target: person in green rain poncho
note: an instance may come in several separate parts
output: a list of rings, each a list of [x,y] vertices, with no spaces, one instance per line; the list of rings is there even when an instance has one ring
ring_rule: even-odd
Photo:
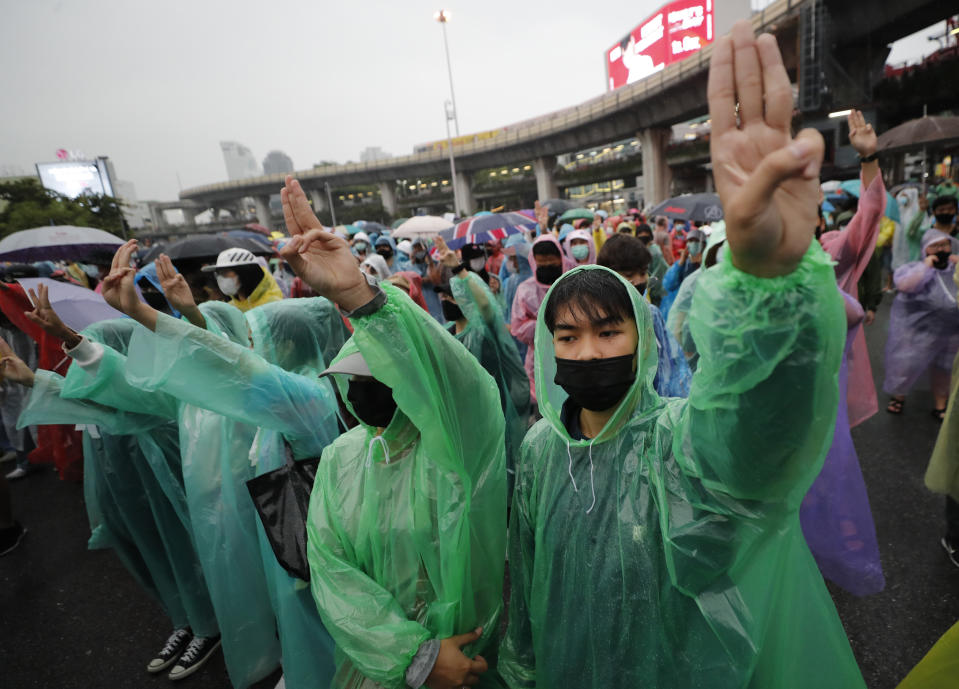
[[[4,376],[32,389],[17,425],[80,424],[83,429],[84,469],[84,497],[91,528],[90,549],[112,548],[136,581],[158,600],[173,624],[174,632],[146,668],[153,674],[172,667],[170,679],[178,679],[187,668],[176,664],[194,636],[207,640],[203,646],[216,647],[219,636],[215,615],[190,532],[182,483],[179,479],[179,454],[176,425],[160,417],[123,412],[83,400],[60,398],[64,378],[48,370],[32,371],[0,340]],[[135,323],[125,318],[96,323],[84,330],[84,336],[125,353]],[[40,285],[33,319],[43,319],[48,301],[44,285]]]
[[[178,422],[182,475],[193,538],[222,635],[222,650],[232,685],[238,689],[247,687],[270,674],[279,665],[280,647],[256,530],[258,520],[244,482],[253,477],[249,456],[255,433],[255,427],[232,421],[218,414],[190,405],[162,392],[144,390],[128,383],[125,376],[128,357],[108,346],[95,343],[66,329],[67,353],[73,360],[59,396],[65,399],[85,399],[125,411],[140,412],[147,409],[152,414]],[[249,328],[241,311],[221,302],[207,302],[199,306],[197,314],[211,331],[238,344],[249,344]],[[103,296],[115,309],[124,310],[119,298],[135,274],[128,266],[137,242],[130,240],[117,252],[109,275],[103,281]],[[193,654],[190,659],[194,664],[202,655]]]
[[[475,684],[495,686],[497,672],[492,668],[501,611],[506,524],[506,487],[504,423],[495,381],[466,350],[399,289],[385,281],[378,287],[361,274],[346,242],[321,228],[299,183],[289,177],[281,194],[287,227],[293,236],[281,255],[305,283],[347,312],[355,333],[328,370],[359,424],[324,449],[310,503],[307,541],[313,594],[324,622],[337,645],[338,668],[333,687],[420,687],[447,689]]]
[[[467,269],[447,246],[442,238],[437,238],[437,261],[450,268],[453,273],[449,285],[434,288],[439,292],[444,313],[452,323],[451,332],[496,380],[500,395],[501,407],[506,420],[506,453],[509,493],[512,489],[515,456],[529,425],[530,402],[529,381],[513,340],[504,324],[502,311],[489,289],[476,273]]]
[[[829,449],[838,403],[838,371],[844,343],[844,311],[829,258],[813,240],[823,139],[814,129],[790,136],[792,101],[788,78],[773,36],[754,37],[747,21],[714,44],[709,79],[713,171],[725,212],[729,252],[700,278],[689,319],[701,357],[688,400],[659,398],[652,386],[657,358],[649,311],[639,294],[621,277],[602,267],[577,268],[556,281],[546,296],[535,334],[537,389],[544,418],[531,429],[521,448],[510,523],[510,619],[498,669],[510,687],[777,689],[865,687],[832,601],[801,533],[798,510]]]
[[[349,336],[340,314],[329,300],[319,297],[269,303],[246,312],[254,351],[158,311],[138,300],[131,287],[119,302],[125,312],[145,326],[132,341],[126,367],[127,380],[135,387],[163,392],[192,405],[215,412],[236,421],[260,426],[248,455],[257,476],[284,466],[288,444],[295,458],[317,457],[338,434],[337,400],[329,383],[317,377],[325,368],[326,357],[332,358]],[[278,563],[262,526],[258,521],[260,548],[279,631],[285,684],[290,689],[329,685],[334,672],[333,641],[321,622],[307,585],[291,576]],[[174,271],[166,256],[157,259],[157,273],[167,299],[180,313],[191,314],[197,308],[185,279]]]

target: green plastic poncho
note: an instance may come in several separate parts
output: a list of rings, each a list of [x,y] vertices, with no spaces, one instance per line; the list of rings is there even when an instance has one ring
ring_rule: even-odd
[[[830,260],[814,242],[796,270],[788,276],[763,280],[737,270],[728,259],[701,275],[690,319],[701,357],[688,400],[658,398],[652,387],[657,358],[649,311],[638,293],[620,280],[632,299],[639,336],[637,379],[610,420],[594,440],[572,440],[559,418],[567,394],[555,384],[553,340],[540,312],[536,336],[536,374],[543,418],[531,429],[522,447],[511,514],[509,559],[511,571],[510,623],[500,657],[500,671],[511,687],[560,688],[709,687],[713,689],[861,688],[865,687],[832,601],[802,535],[798,515],[800,503],[820,469],[831,441],[838,400],[837,378],[846,323]]]
[[[257,517],[244,482],[254,475],[248,458],[256,428],[179,401],[170,395],[129,384],[126,379],[127,357],[106,346],[98,365],[86,369],[74,364],[69,369],[61,396],[88,399],[128,411],[147,410],[178,421],[183,478],[194,540],[222,634],[222,646],[227,669],[234,687],[242,689],[269,675],[279,663],[280,651],[275,629],[275,622],[257,537]],[[243,313],[222,302],[208,302],[199,306],[209,329],[239,344],[249,343],[249,331]],[[139,328],[130,341],[129,359],[132,363],[143,358],[137,351],[155,338],[152,333]]]
[[[158,600],[176,629],[189,626],[200,636],[215,636],[218,632],[215,615],[197,557],[191,535],[161,484],[168,466],[161,452],[158,456],[154,449],[170,442],[170,424],[159,418],[122,412],[83,400],[61,399],[62,376],[39,369],[26,407],[19,420],[21,426],[45,424],[83,424],[84,478],[84,496],[91,524],[90,548],[112,548],[137,581]],[[83,334],[93,338],[107,330],[130,330],[125,321],[107,321],[88,328]],[[152,454],[162,465],[157,473],[147,456]]]
[[[450,282],[453,295],[467,320],[468,326],[455,336],[493,377],[499,389],[501,407],[506,421],[506,458],[510,490],[513,482],[515,458],[529,426],[530,401],[529,380],[517,350],[515,342],[503,324],[503,313],[489,289],[478,275],[469,271],[462,271],[463,277],[453,277]]]
[[[320,297],[276,302],[254,308],[246,314],[254,346],[254,351],[183,321],[160,315],[154,337],[137,344],[137,358],[127,363],[127,379],[134,385],[167,393],[184,402],[222,414],[230,419],[260,426],[248,455],[256,476],[281,467],[285,461],[285,446],[288,442],[297,458],[316,457],[339,434],[336,399],[329,380],[317,378],[325,368],[325,352],[337,352],[349,334],[334,304]],[[290,576],[277,561],[261,524],[257,519],[260,552],[279,632],[285,683],[290,688],[328,686],[334,672],[333,641],[322,624],[307,584]]]
[[[369,686],[371,681],[392,689],[405,687],[404,674],[422,642],[432,638],[441,639],[483,626],[483,637],[464,653],[486,655],[495,648],[502,602],[502,581],[506,526],[506,481],[503,420],[496,383],[463,346],[397,287],[380,283],[389,300],[372,314],[352,317],[355,332],[338,357],[360,350],[375,378],[392,388],[398,410],[381,436],[363,423],[342,435],[323,452],[309,509],[308,546],[313,594],[322,617],[337,646],[338,669],[333,688]],[[483,678],[487,686],[495,680],[492,668]],[[348,381],[337,380],[344,400]]]

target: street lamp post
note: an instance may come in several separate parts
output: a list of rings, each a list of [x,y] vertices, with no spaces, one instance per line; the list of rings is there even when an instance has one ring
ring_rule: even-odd
[[[446,28],[446,25],[451,17],[451,13],[447,10],[441,9],[434,14],[434,19],[440,23],[442,28],[450,89],[450,98],[452,106],[452,118],[454,122],[456,135],[458,138],[460,134],[458,125],[458,121],[453,82],[450,58]]]
[[[455,118],[455,107],[451,101],[445,101],[444,105],[445,111],[447,142],[450,165],[451,183],[453,188],[454,202],[454,207],[453,212],[457,216],[460,210],[458,185],[457,183],[456,172],[452,141],[450,131],[450,120]]]

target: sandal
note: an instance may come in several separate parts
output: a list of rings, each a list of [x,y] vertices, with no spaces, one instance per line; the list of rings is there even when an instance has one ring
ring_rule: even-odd
[[[901,414],[903,410],[904,400],[900,400],[895,398],[891,398],[886,408],[886,411],[893,414]]]
[[[936,419],[941,422],[943,421],[946,413],[946,408],[935,408],[931,411],[931,415]]]

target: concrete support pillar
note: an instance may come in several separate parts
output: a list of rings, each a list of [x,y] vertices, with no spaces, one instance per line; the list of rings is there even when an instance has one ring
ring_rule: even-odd
[[[168,226],[163,210],[159,209],[155,206],[151,204],[150,207],[150,212],[155,231],[166,230]]]
[[[395,182],[382,182],[378,183],[378,187],[383,207],[386,212],[391,216],[396,216],[398,210],[398,206],[395,188]]]
[[[457,171],[453,184],[455,185],[455,193],[454,197],[458,200],[460,207],[454,209],[454,214],[465,217],[472,215],[475,211],[475,202],[472,191],[472,175],[468,172]]]
[[[559,198],[559,190],[554,179],[554,172],[556,165],[556,156],[544,156],[533,161],[533,168],[537,186],[537,193],[538,199],[542,202],[548,199]]]
[[[314,213],[318,215],[327,210],[327,200],[325,190],[315,189],[310,189],[309,193],[313,208]]]
[[[256,210],[256,214],[258,219],[258,223],[268,229],[271,229],[270,213],[269,206],[269,195],[259,195],[254,197],[254,201]]]
[[[659,203],[669,198],[669,193],[671,178],[671,172],[666,160],[666,148],[672,132],[669,128],[651,128],[641,131],[638,136],[641,144],[644,188],[644,202],[646,206]]]
[[[183,207],[182,211],[184,218],[184,224],[188,226],[195,226],[195,219],[198,213],[196,209]]]

